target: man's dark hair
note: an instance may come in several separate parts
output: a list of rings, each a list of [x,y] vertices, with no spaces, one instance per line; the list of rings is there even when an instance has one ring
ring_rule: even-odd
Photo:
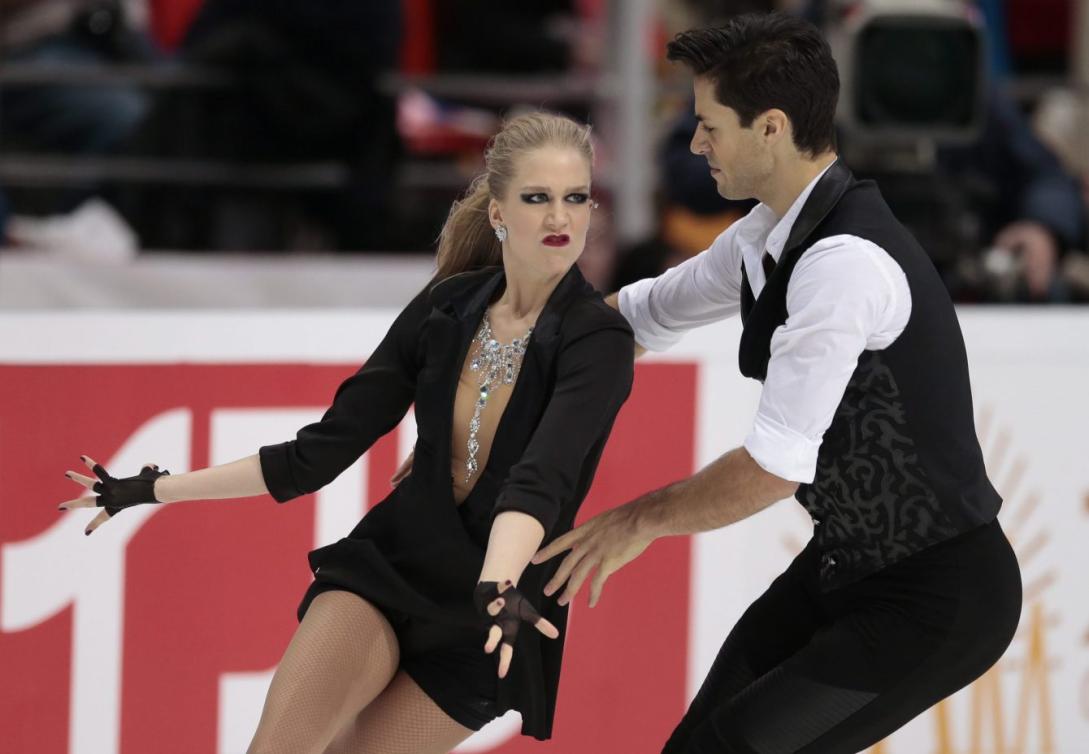
[[[794,143],[799,150],[812,156],[835,147],[834,117],[839,93],[839,76],[829,45],[819,30],[808,21],[782,13],[741,15],[718,27],[696,29],[678,34],[667,46],[668,60],[685,63],[697,75],[714,81],[716,100],[738,113],[742,127],[748,128],[758,114],[774,108],[782,110],[792,122]]]

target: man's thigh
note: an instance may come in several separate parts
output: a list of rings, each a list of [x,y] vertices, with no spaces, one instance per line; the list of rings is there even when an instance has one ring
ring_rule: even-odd
[[[958,670],[958,654],[964,653],[937,633],[922,631],[916,622],[879,606],[870,611],[853,612],[818,629],[806,645],[709,712],[689,738],[688,747],[677,751],[693,754],[852,754],[872,745],[945,696],[970,681],[974,674]]]

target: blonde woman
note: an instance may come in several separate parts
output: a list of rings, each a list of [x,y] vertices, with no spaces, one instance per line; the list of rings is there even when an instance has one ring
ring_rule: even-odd
[[[115,479],[88,457],[83,459],[98,479],[70,472],[69,477],[100,494],[63,503],[62,508],[102,506],[88,533],[131,504],[240,497],[267,492],[281,502],[315,491],[333,480],[414,407],[418,433],[411,473],[342,540],[309,553],[315,579],[299,607],[300,624],[276,672],[249,752],[388,754],[446,752],[508,708],[521,711],[524,734],[545,740],[551,735],[567,609],[543,600],[542,590],[556,569],[528,564],[539,547],[571,528],[618,410],[632,387],[634,341],[628,324],[584,281],[575,264],[583,250],[592,215],[590,128],[558,115],[537,113],[508,121],[486,151],[486,168],[464,200],[455,204],[439,239],[437,276],[403,311],[365,365],[341,385],[323,419],[299,430],[296,438],[229,464],[172,476],[149,465],[136,477]]]

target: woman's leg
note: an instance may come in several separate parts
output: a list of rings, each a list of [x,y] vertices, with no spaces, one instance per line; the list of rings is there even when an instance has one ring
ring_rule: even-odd
[[[275,673],[249,753],[319,754],[324,751],[337,732],[380,694],[394,676],[399,662],[399,650],[396,637],[388,621],[375,607],[356,595],[345,591],[329,591],[319,595],[313,600],[292,639]]]
[[[456,722],[438,707],[405,672],[400,671],[388,687],[343,730],[325,754],[446,754],[472,734],[472,730]]]

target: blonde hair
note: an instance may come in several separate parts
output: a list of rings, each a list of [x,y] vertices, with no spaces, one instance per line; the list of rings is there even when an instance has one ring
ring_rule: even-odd
[[[464,197],[453,204],[438,238],[437,261],[437,281],[461,272],[502,264],[501,244],[496,237],[488,216],[489,199],[501,199],[505,196],[514,173],[516,159],[529,151],[546,146],[570,147],[582,154],[591,166],[594,159],[589,127],[564,116],[546,112],[536,112],[509,119],[491,140],[484,153],[485,171],[474,179]]]

